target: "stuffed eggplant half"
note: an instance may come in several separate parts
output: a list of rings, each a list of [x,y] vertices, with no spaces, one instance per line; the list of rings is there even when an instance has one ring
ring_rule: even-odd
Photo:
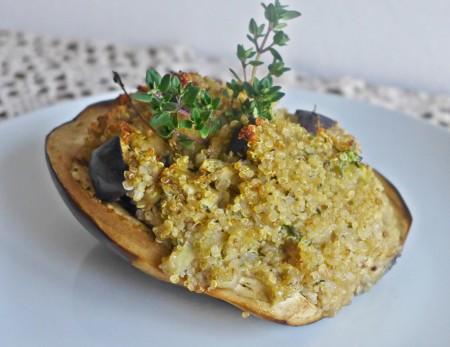
[[[267,23],[259,25],[252,19],[249,24],[249,39],[256,47],[247,49],[238,44],[237,55],[243,70],[241,75],[232,70],[233,79],[225,84],[195,73],[171,72],[161,76],[154,68],[147,71],[145,84],[132,94],[127,92],[119,75],[114,72],[114,80],[124,91],[118,98],[89,106],[71,121],[56,128],[46,138],[46,155],[50,172],[61,195],[74,214],[86,228],[136,267],[154,277],[231,303],[249,314],[292,325],[304,325],[335,314],[356,295],[369,289],[390,268],[401,251],[412,221],[408,208],[397,190],[387,179],[362,161],[360,148],[355,138],[329,117],[307,110],[289,111],[275,108],[276,102],[283,97],[280,86],[274,85],[274,79],[287,71],[277,47],[285,45],[289,38],[283,31],[287,21],[300,15],[276,1],[263,7]],[[263,78],[256,71],[265,52],[273,58]]]
[[[398,191],[381,175],[361,161],[357,142],[333,121],[313,112],[301,111],[291,114],[284,110],[275,111],[271,120],[243,116],[223,124],[218,131],[206,139],[197,136],[192,129],[181,129],[169,139],[164,139],[142,121],[153,116],[145,105],[121,97],[117,100],[107,101],[89,106],[73,120],[53,130],[47,137],[46,150],[49,168],[60,193],[74,214],[88,230],[111,246],[136,267],[156,278],[184,286],[190,290],[219,298],[257,316],[294,325],[303,325],[334,314],[357,294],[369,289],[391,266],[400,253],[411,223],[411,216]],[[216,95],[222,86],[215,82],[185,73],[184,78],[198,85],[208,83]]]

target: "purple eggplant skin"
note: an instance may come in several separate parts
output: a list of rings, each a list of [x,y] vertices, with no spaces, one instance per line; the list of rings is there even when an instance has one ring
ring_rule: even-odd
[[[242,128],[242,126],[233,129],[231,136],[229,148],[229,151],[233,152],[235,155],[242,159],[246,157],[248,146],[247,140],[244,138],[239,138],[239,134]]]
[[[317,130],[320,128],[327,129],[333,126],[338,122],[326,116],[319,114],[314,111],[309,111],[298,109],[295,113],[296,118],[302,127],[306,129],[309,133],[313,134],[317,134]]]
[[[123,195],[118,202],[121,207],[128,212],[131,216],[135,217],[137,209],[136,205],[133,202],[131,198],[126,195]]]
[[[49,136],[53,133],[53,131],[64,126],[68,123],[74,122],[85,112],[86,108],[74,119],[61,125],[48,134],[45,141],[45,153],[46,163],[50,173],[50,176],[59,194],[68,208],[80,224],[94,236],[98,240],[126,261],[132,263],[135,257],[134,255],[111,240],[99,226],[94,221],[91,216],[87,215],[81,207],[74,200],[66,189],[59,180],[57,175],[51,163],[47,149]],[[96,106],[101,107],[101,106],[111,104],[110,100],[105,102],[101,102],[88,106],[91,108]]]
[[[124,160],[119,137],[115,136],[97,148],[92,153],[89,165],[89,174],[97,197],[101,200],[107,202],[111,202],[116,201],[125,195],[126,191],[123,187],[124,175],[125,170],[127,170],[127,166]]]
[[[233,153],[238,157],[242,159],[245,159],[247,154],[248,146],[247,140],[244,138],[239,138],[239,136],[240,132],[243,127],[243,125],[242,125],[235,128],[234,128],[231,134],[231,137],[229,146],[229,150]],[[249,118],[249,124],[256,124],[256,120],[253,116]]]

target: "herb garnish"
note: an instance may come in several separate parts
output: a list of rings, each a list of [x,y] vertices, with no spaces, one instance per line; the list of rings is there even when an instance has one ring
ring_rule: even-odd
[[[293,19],[301,15],[298,11],[287,10],[287,6],[281,4],[279,0],[275,0],[273,4],[263,4],[265,18],[268,22],[259,26],[253,18],[249,21],[249,33],[247,37],[254,47],[246,48],[241,44],[237,44],[237,50],[236,54],[241,64],[243,72],[243,79],[233,69],[229,69],[235,78],[231,82],[227,83],[228,88],[232,91],[233,98],[238,98],[244,91],[247,97],[240,105],[243,113],[257,117],[265,118],[270,120],[272,117],[272,104],[283,97],[284,93],[280,91],[282,87],[273,85],[273,77],[278,77],[290,69],[286,67],[281,56],[275,47],[280,46],[285,46],[290,39],[282,29],[286,27],[286,21]],[[272,56],[272,62],[267,66],[268,70],[267,75],[260,80],[256,76],[257,67],[265,63],[261,60],[261,55],[269,51]],[[252,67],[250,75],[250,79],[248,79],[247,69],[250,65]],[[270,37],[272,38],[271,44],[268,42]]]
[[[362,159],[362,157],[355,152],[351,150],[346,150],[348,151],[341,152],[338,157],[339,161],[339,169],[340,173],[343,173],[344,169],[349,165],[353,164],[359,167]]]
[[[179,76],[174,73],[168,73],[162,76],[154,69],[148,69],[146,76],[146,83],[148,87],[148,91],[139,91],[130,95],[134,100],[149,104],[151,108],[153,115],[150,121],[152,127],[162,138],[170,138],[177,129],[194,129],[198,131],[198,135],[203,139],[207,138],[211,134],[215,132],[220,126],[219,120],[214,117],[214,113],[220,105],[220,98],[212,98],[206,89],[199,88],[191,82],[181,83]],[[187,144],[194,140],[185,135],[180,137],[181,143]]]
[[[247,49],[240,43],[237,47],[237,56],[242,65],[243,73],[243,80],[234,70],[230,69],[234,77],[227,85],[232,94],[232,98],[238,101],[239,109],[228,110],[227,114],[241,114],[268,119],[272,119],[272,104],[284,96],[280,86],[273,85],[273,77],[278,77],[290,69],[285,66],[281,56],[275,47],[285,46],[290,39],[282,29],[286,27],[286,22],[301,15],[298,11],[287,10],[287,6],[281,5],[280,0],[275,0],[274,4],[262,4],[267,23],[258,25],[252,17],[249,24],[249,33],[247,37],[254,47]],[[168,73],[162,76],[154,68],[147,70],[146,79],[146,87],[130,95],[133,100],[148,104],[152,114],[150,121],[146,121],[131,102],[131,105],[141,119],[148,124],[164,139],[170,139],[176,135],[177,142],[187,149],[196,141],[207,138],[218,130],[221,125],[217,112],[221,102],[219,97],[213,98],[207,89],[198,87],[193,83],[182,78],[176,73]],[[267,66],[268,74],[260,80],[256,76],[257,67],[264,64],[260,57],[266,52],[270,52],[272,56],[272,62]],[[128,96],[119,75],[114,72],[114,81],[119,84],[124,92]],[[250,78],[248,79],[247,68],[251,65]],[[187,131],[179,131],[182,129],[190,129]]]

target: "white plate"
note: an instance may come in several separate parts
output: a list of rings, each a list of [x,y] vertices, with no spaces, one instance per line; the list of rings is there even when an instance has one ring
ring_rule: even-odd
[[[393,112],[332,96],[292,91],[283,103],[293,110],[298,107],[310,109],[317,103],[319,112],[332,116],[358,137],[363,147],[364,159],[375,166],[397,186],[411,209],[414,221],[403,255],[389,273],[368,293],[358,297],[335,317],[304,327],[289,327],[253,318],[243,320],[238,310],[229,305],[208,297],[190,293],[182,288],[159,282],[139,272],[100,244],[80,226],[63,203],[51,182],[44,159],[44,137],[53,127],[75,116],[84,106],[106,96],[65,103],[0,124],[0,346],[204,346],[450,346],[450,135],[442,130]]]

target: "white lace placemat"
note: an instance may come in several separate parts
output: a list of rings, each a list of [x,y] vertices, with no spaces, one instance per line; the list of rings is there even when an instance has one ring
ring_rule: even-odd
[[[136,85],[143,82],[146,69],[151,66],[163,70],[174,70],[196,71],[222,79],[229,79],[228,64],[222,60],[205,58],[188,48],[181,45],[150,47],[132,47],[96,41],[61,39],[25,33],[0,30],[0,119],[7,119],[63,100],[92,95],[108,91],[118,90],[112,79],[111,70],[118,70],[128,85]],[[312,90],[337,94],[354,99],[363,100],[392,109],[401,111],[414,117],[422,118],[432,123],[450,130],[450,95],[433,95],[422,92],[414,92],[386,86],[371,85],[361,80],[346,78],[335,80],[327,80],[310,77],[300,73],[288,73],[281,82],[288,87],[296,87]]]

